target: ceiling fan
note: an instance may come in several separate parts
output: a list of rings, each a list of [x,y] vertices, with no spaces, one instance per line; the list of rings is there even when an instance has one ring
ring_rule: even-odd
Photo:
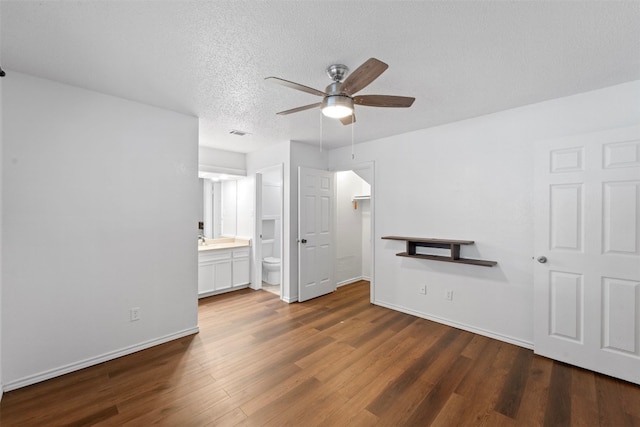
[[[314,108],[321,107],[323,114],[328,117],[337,118],[345,125],[355,123],[354,104],[375,107],[386,107],[403,108],[410,107],[416,98],[410,97],[383,95],[354,95],[375,80],[388,68],[387,64],[375,58],[370,58],[344,79],[349,70],[347,66],[340,64],[334,64],[328,67],[326,71],[333,82],[327,86],[324,92],[316,89],[276,77],[267,77],[266,80],[291,88],[315,95],[323,97],[323,101],[276,113],[280,115],[286,115]]]

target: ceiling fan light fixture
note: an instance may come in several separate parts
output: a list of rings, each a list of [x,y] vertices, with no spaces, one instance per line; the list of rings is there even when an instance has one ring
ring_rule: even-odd
[[[333,82],[327,86],[324,92],[310,87],[276,77],[267,77],[266,80],[303,92],[322,97],[322,101],[275,113],[279,115],[286,115],[320,107],[324,116],[339,119],[343,125],[351,125],[355,123],[354,104],[373,107],[407,108],[413,104],[415,98],[411,97],[386,95],[355,95],[378,78],[389,66],[376,58],[370,58],[362,64],[354,71],[346,77],[349,68],[341,64],[333,64],[327,68],[327,72]]]
[[[340,119],[349,116],[353,114],[353,101],[350,97],[342,95],[333,95],[325,97],[322,103],[322,113],[327,117]]]

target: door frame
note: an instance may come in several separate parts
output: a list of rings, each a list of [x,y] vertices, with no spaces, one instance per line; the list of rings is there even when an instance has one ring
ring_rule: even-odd
[[[258,169],[255,173],[255,229],[254,234],[255,238],[254,253],[255,260],[253,269],[255,281],[253,289],[262,289],[262,199],[263,195],[262,190],[262,176],[266,173],[276,170],[279,170],[282,181],[281,190],[280,217],[281,224],[280,231],[280,252],[279,257],[281,261],[280,268],[280,299],[283,299],[285,283],[284,284],[285,274],[284,274],[286,262],[284,255],[284,231],[285,227],[284,222],[284,163],[279,163],[274,165]]]
[[[370,170],[371,178],[370,187],[371,185],[370,212],[370,235],[371,241],[370,246],[370,262],[371,270],[369,295],[370,293],[370,302],[373,304],[375,300],[375,219],[375,161],[371,160],[372,161],[366,161],[341,165],[336,166],[329,169],[332,172],[339,172],[361,170]],[[334,231],[335,229],[335,221],[337,221],[337,206],[334,206]],[[334,186],[334,192],[338,189]],[[335,269],[335,258],[334,260],[334,271]]]

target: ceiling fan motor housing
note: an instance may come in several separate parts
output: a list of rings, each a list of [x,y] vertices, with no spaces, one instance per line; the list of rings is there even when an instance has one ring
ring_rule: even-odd
[[[342,81],[350,69],[346,65],[340,64],[334,64],[327,67],[326,71],[329,76],[333,81],[338,82]]]
[[[335,81],[326,87],[325,92],[327,96],[338,95],[343,95],[348,96],[346,93],[342,92],[341,87],[342,87],[342,83],[338,81]]]

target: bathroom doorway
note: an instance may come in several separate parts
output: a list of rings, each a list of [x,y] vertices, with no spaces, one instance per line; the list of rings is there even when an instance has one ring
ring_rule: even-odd
[[[256,174],[256,234],[257,238],[256,249],[256,271],[255,275],[257,284],[256,288],[261,289],[282,296],[283,246],[283,164],[259,170]]]

